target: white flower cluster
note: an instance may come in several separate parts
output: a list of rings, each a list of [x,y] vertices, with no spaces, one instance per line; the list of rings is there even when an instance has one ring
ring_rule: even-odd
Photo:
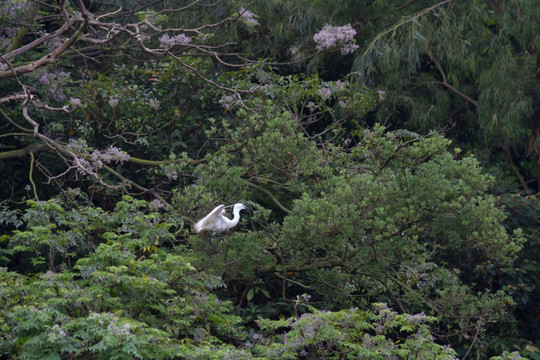
[[[72,97],[69,100],[70,105],[74,108],[77,108],[81,106],[82,104],[82,103],[81,99]]]
[[[325,87],[321,88],[320,88],[317,92],[320,97],[325,101],[331,97],[332,93],[330,89]]]
[[[317,45],[316,50],[321,51],[335,47],[340,47],[342,55],[352,53],[360,47],[355,44],[356,29],[355,31],[350,24],[338,27],[336,27],[326,24],[323,29],[312,37]]]
[[[114,335],[120,336],[125,335],[123,336],[128,336],[132,335],[130,329],[131,331],[131,327],[129,323],[125,323],[121,326],[119,326],[115,323],[110,323],[107,328],[108,331]]]
[[[165,34],[159,39],[161,48],[168,48],[172,47],[176,45],[186,45],[190,43],[192,38],[182,33],[171,37],[169,34]]]
[[[54,338],[54,336],[65,337],[67,336],[67,333],[57,324],[55,324],[51,329],[51,334]]]
[[[149,106],[156,111],[158,111],[160,107],[161,101],[157,99],[153,98],[149,100]]]
[[[221,99],[218,101],[221,106],[227,110],[229,110],[238,102],[236,98],[233,96],[227,95],[223,95]]]
[[[118,98],[114,98],[112,97],[108,99],[108,103],[110,107],[114,109],[117,105],[118,107],[119,100]]]
[[[256,16],[253,12],[242,7],[239,11],[239,18],[247,25],[251,27],[252,27],[259,24],[258,20],[256,20]]]
[[[78,169],[79,173],[85,174],[93,172],[100,169],[105,165],[114,161],[119,162],[124,162],[128,160],[130,155],[116,147],[111,146],[103,152],[99,150],[95,150],[90,153],[89,148],[86,141],[82,139],[70,139],[67,147],[77,155],[78,160],[81,165]]]
[[[172,167],[165,167],[164,169],[164,173],[166,177],[167,177],[169,181],[177,180],[178,178],[178,174],[177,170]]]

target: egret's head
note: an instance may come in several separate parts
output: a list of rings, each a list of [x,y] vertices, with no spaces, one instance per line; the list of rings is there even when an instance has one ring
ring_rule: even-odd
[[[237,208],[240,212],[240,210],[245,210],[252,211],[252,209],[248,208],[248,207],[241,203],[236,203],[234,206],[235,211]]]

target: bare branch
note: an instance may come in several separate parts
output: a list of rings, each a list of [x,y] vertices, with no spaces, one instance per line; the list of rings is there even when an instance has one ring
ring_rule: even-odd
[[[82,34],[88,23],[88,19],[86,17],[84,21],[80,26],[76,32],[67,40],[56,49],[50,53],[35,61],[30,64],[26,65],[22,65],[14,68],[13,71],[7,71],[0,73],[0,79],[3,79],[11,77],[14,75],[22,74],[34,71],[42,66],[49,64],[55,63],[60,55],[73,45],[79,38]]]
[[[16,93],[18,94],[14,94],[10,95],[0,98],[0,104],[12,101],[17,101],[26,99],[27,95],[23,93]]]
[[[25,157],[32,153],[32,154],[36,153],[50,149],[48,145],[44,144],[40,144],[42,145],[33,146],[15,150],[0,152],[0,160],[5,160]]]
[[[3,56],[6,60],[10,60],[21,54],[25,53],[42,44],[46,41],[54,38],[58,37],[68,31],[77,21],[81,21],[82,17],[75,16],[69,19],[69,21],[65,23],[62,27],[51,33],[49,33],[39,38],[24,46],[14,50],[8,53]]]

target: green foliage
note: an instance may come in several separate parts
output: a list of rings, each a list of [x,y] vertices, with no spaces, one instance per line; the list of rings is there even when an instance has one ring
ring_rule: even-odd
[[[354,359],[381,359],[390,357],[400,359],[423,358],[446,359],[455,359],[455,352],[450,348],[435,344],[429,330],[428,323],[435,321],[435,318],[426,317],[424,313],[415,315],[399,314],[389,309],[385,304],[374,304],[373,312],[353,309],[330,312],[316,311],[312,313],[307,313],[298,318],[279,321],[260,320],[259,324],[263,330],[263,335],[255,337],[254,352],[260,354],[269,359],[294,359],[303,358],[310,359],[331,358]],[[282,335],[276,334],[281,328],[290,328]],[[269,342],[276,338],[277,342]]]
[[[505,216],[486,192],[488,180],[472,157],[458,158],[447,150],[449,141],[436,134],[406,140],[380,127],[363,130],[357,144],[344,151],[328,142],[324,149],[302,136],[303,128],[289,112],[276,112],[273,103],[267,103],[266,112],[248,116],[241,112],[234,126],[223,120],[208,132],[229,139],[208,161],[195,167],[199,184],[187,187],[176,195],[179,202],[170,221],[144,201],[125,196],[111,212],[72,203],[68,211],[60,201],[32,202],[22,218],[26,228],[14,232],[9,242],[15,252],[36,254],[25,261],[39,262],[41,254],[62,254],[62,260],[45,256],[50,270],[25,281],[17,302],[7,301],[5,345],[25,357],[36,357],[42,347],[51,358],[69,354],[76,356],[109,354],[122,358],[130,356],[144,358],[157,347],[155,358],[173,357],[180,341],[185,344],[180,353],[187,357],[214,352],[208,358],[249,350],[219,346],[220,341],[244,341],[240,318],[231,315],[232,302],[220,300],[214,292],[226,282],[230,297],[253,307],[253,314],[272,314],[271,308],[262,312],[262,304],[268,300],[286,302],[307,288],[321,306],[338,310],[334,313],[315,313],[287,323],[289,333],[266,344],[252,345],[253,355],[277,358],[352,352],[353,356],[369,356],[371,351],[404,357],[431,351],[445,356],[453,354],[430,341],[429,324],[421,325],[422,338],[415,337],[419,328],[409,324],[406,313],[423,311],[439,327],[440,337],[465,347],[469,338],[490,336],[488,324],[502,320],[513,302],[503,291],[477,291],[461,274],[469,269],[471,261],[504,265],[511,264],[523,241],[519,232],[509,237],[501,223]],[[218,193],[226,203],[238,199],[262,199],[252,205],[256,210],[249,228],[240,224],[235,232],[218,241],[195,235],[184,238],[182,247],[169,248],[178,241],[171,231],[187,235],[186,229],[173,227],[174,218],[193,218],[194,208],[204,214]],[[366,309],[370,302],[384,299],[403,312],[384,325],[387,332],[376,333],[377,319],[369,326],[353,319],[362,333],[343,343],[342,317],[354,316],[341,309],[356,305]],[[270,201],[254,191],[270,185],[273,192],[280,191],[285,184],[290,196]],[[319,326],[321,331],[306,337],[309,329]],[[283,145],[272,155],[270,143]],[[363,293],[366,301],[355,301],[355,296]],[[375,332],[368,343],[363,333]],[[403,337],[396,348],[394,335]],[[354,313],[366,318],[365,309]],[[275,201],[290,209],[285,213]],[[13,275],[4,281],[13,286]],[[275,180],[262,185],[261,179]],[[96,328],[81,334],[86,327]],[[84,250],[73,250],[85,244]]]
[[[357,79],[362,83],[384,90],[386,95],[375,113],[378,119],[398,128],[402,127],[423,132],[435,127],[446,128],[455,123],[448,135],[461,141],[459,145],[477,152],[485,152],[485,147],[490,149],[490,161],[506,160],[507,154],[501,152],[501,142],[508,138],[510,148],[503,149],[525,159],[532,148],[528,146],[531,135],[535,137],[531,119],[538,106],[536,100],[538,93],[536,74],[538,52],[534,44],[538,43],[538,22],[532,19],[538,14],[538,8],[528,1],[515,1],[505,6],[499,6],[495,2],[473,1],[456,4],[440,2],[428,7],[422,2],[400,7],[398,11],[390,13],[402,17],[391,26],[386,22],[378,24],[379,28],[361,55],[357,56],[353,69],[361,74]],[[398,6],[398,2],[386,1],[387,7]]]
[[[55,199],[43,202],[29,201],[25,214],[21,218],[25,224],[27,230],[15,230],[8,244],[15,253],[26,253],[25,259],[31,262],[32,267],[27,267],[26,271],[32,268],[40,269],[40,265],[45,264],[48,270],[55,271],[56,267],[68,265],[72,258],[87,254],[94,246],[95,231],[107,221],[106,216],[100,209],[87,208],[66,210]]]
[[[269,298],[284,300],[299,293],[298,285],[308,286],[313,296],[329,308],[341,308],[354,305],[355,295],[362,294],[375,301],[391,298],[393,306],[399,306],[404,311],[423,311],[442,318],[449,335],[455,327],[466,336],[453,338],[457,343],[474,336],[487,336],[487,324],[501,320],[514,302],[505,292],[489,291],[478,292],[467,276],[472,264],[483,263],[499,266],[513,264],[524,240],[519,230],[509,236],[501,223],[506,217],[493,198],[485,194],[490,181],[473,157],[459,157],[459,151],[448,152],[449,141],[438,134],[404,139],[379,127],[363,130],[357,144],[344,151],[326,141],[324,148],[315,146],[302,135],[302,126],[289,113],[276,113],[270,103],[266,112],[246,117],[240,112],[241,122],[216,124],[209,135],[231,140],[219,149],[229,149],[197,167],[198,183],[178,193],[179,204],[198,204],[203,211],[194,218],[203,216],[210,208],[205,204],[218,194],[224,195],[223,202],[231,202],[235,199],[254,199],[251,183],[258,184],[271,192],[283,194],[279,184],[296,200],[283,196],[279,198],[281,207],[268,200],[255,202],[275,209],[270,218],[265,213],[255,214],[251,225],[257,232],[242,233],[242,224],[236,232],[214,246],[207,239],[191,236],[188,244],[201,253],[196,267],[210,269],[229,283],[229,288],[243,293],[241,302],[256,303],[268,296],[255,297],[257,278],[264,274],[279,273],[282,281],[266,282]],[[192,212],[193,207],[178,205],[176,210],[180,216]],[[240,284],[247,284],[249,290],[244,293]],[[283,214],[282,207],[291,209]],[[261,179],[273,179],[264,184]],[[236,151],[242,156],[232,156]]]
[[[0,83],[0,170],[4,175],[0,181],[0,270],[0,358],[186,359],[454,358],[520,358],[513,350],[537,357],[538,206],[536,197],[501,193],[516,183],[500,180],[511,171],[533,174],[536,161],[525,161],[524,144],[537,151],[530,120],[537,113],[538,7],[531,2],[330,1],[222,2],[209,6],[187,1],[185,9],[164,10],[162,1],[145,6],[123,0],[90,3],[91,22],[108,22],[99,28],[89,23],[82,37],[54,62]],[[13,66],[33,63],[61,43],[32,42],[62,26],[65,16],[43,1],[25,9],[26,1],[10,0],[0,4],[0,44],[0,49],[36,44],[10,60]],[[223,234],[193,233],[190,225],[219,204],[242,202],[254,209],[232,231]],[[327,25],[351,25],[361,50],[349,55],[317,50],[313,35]],[[172,34],[190,36],[189,43],[168,50],[159,37]],[[101,159],[106,148],[131,155],[128,161],[116,162]],[[66,2],[68,16],[79,13],[77,2]],[[26,109],[22,95],[29,90],[36,98]],[[496,180],[485,174],[480,165],[487,163]],[[81,23],[82,13],[61,40]],[[520,156],[505,169],[499,164]],[[116,25],[139,22],[119,31]],[[0,75],[9,67],[0,59]],[[103,16],[116,6],[125,10]],[[445,137],[433,129],[450,129]]]
[[[2,271],[2,316],[5,324],[2,328],[2,345],[22,358],[58,358],[67,356],[86,357],[127,359],[132,358],[169,358],[177,352],[179,341],[217,341],[217,338],[232,339],[238,336],[236,327],[240,320],[230,314],[232,304],[220,301],[211,291],[223,284],[218,278],[195,270],[185,256],[177,255],[163,247],[163,243],[173,239],[166,226],[154,214],[144,215],[139,211],[147,206],[146,202],[127,197],[118,205],[112,221],[99,227],[104,240],[95,250],[78,260],[73,269],[60,272],[49,271],[31,279],[24,279],[9,271]],[[62,214],[65,210],[58,204],[48,203],[43,208]],[[38,218],[31,229],[40,236],[41,228]]]

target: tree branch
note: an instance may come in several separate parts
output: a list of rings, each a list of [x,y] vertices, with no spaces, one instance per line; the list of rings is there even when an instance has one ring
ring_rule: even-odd
[[[247,180],[245,180],[248,185],[257,189],[266,194],[280,209],[288,214],[292,211],[288,209],[284,206],[275,198],[271,192],[263,188],[262,187]]]
[[[165,204],[165,205],[170,206],[170,204],[162,197],[155,191],[150,189],[147,189],[128,179],[123,176],[114,170],[110,167],[104,164],[103,168],[116,177],[122,181],[122,183],[127,184],[147,193],[150,193],[155,197]]]
[[[88,24],[88,18],[84,17],[83,23],[82,23],[74,34],[57,48],[50,53],[35,61],[30,64],[16,67],[11,70],[0,73],[0,79],[8,78],[13,76],[30,72],[34,71],[40,67],[49,64],[55,63],[58,57],[63,53],[76,42],[83,33]],[[72,18],[74,23],[78,16]]]
[[[279,265],[287,272],[304,272],[315,269],[328,268],[335,267],[343,265],[340,259],[332,260],[317,262],[305,265]],[[258,273],[267,273],[271,272],[273,273],[276,271],[275,266],[269,265],[265,265],[254,270]]]
[[[446,75],[440,64],[436,58],[429,52],[428,51],[428,55],[432,61],[433,61],[442,77],[443,81],[438,83],[446,87],[453,92],[467,101],[473,105],[477,108],[478,108],[478,103],[473,99],[460,91],[448,83]]]
[[[362,57],[366,57],[369,51],[375,48],[375,44],[383,37],[388,34],[396,31],[400,27],[412,21],[414,21],[419,17],[424,15],[441,6],[453,1],[455,0],[446,0],[427,8],[422,10],[417,13],[410,16],[402,19],[397,23],[393,26],[378,34],[368,45],[366,49],[362,55]]]
[[[61,35],[67,31],[78,21],[82,21],[82,17],[73,17],[60,28],[53,32],[45,35],[37,39],[26,45],[16,49],[4,55],[5,60],[10,60],[21,54],[22,54],[42,44],[46,41],[53,38],[57,37]]]
[[[33,176],[34,160],[34,155],[31,151],[30,153],[30,159],[31,159],[29,171],[29,181],[31,184],[34,195],[35,200],[39,202],[39,198],[37,192],[36,186],[33,180]]]
[[[502,138],[505,145],[505,149],[507,160],[510,166],[517,177],[521,185],[528,194],[529,188],[526,183],[523,177],[520,173],[513,160],[512,155],[510,149],[508,138],[505,133],[501,126],[497,123],[497,127],[500,133]],[[478,103],[473,99],[460,91],[448,83],[446,75],[442,67],[436,58],[431,53],[427,53],[436,66],[442,78],[442,82],[437,82],[444,86],[471,104],[478,108]],[[494,119],[496,122],[497,118],[495,114]]]
[[[27,156],[30,154],[34,155],[32,154],[38,153],[44,151],[50,150],[49,146],[45,144],[41,144],[41,145],[32,146],[21,149],[2,152],[0,152],[0,160],[6,160],[11,159],[22,158]]]

